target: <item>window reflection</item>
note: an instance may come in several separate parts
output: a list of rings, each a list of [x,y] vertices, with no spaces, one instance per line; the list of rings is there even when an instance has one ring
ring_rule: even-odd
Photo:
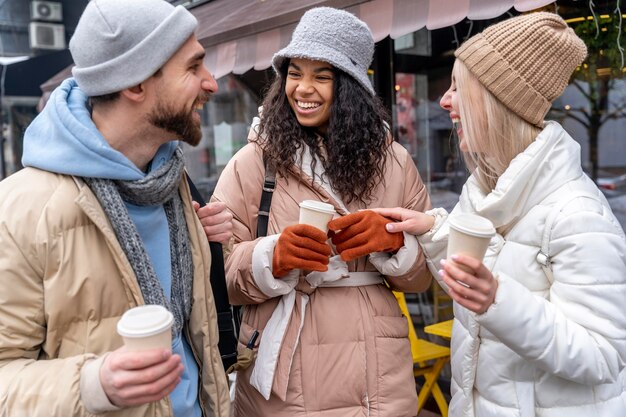
[[[605,2],[597,2],[592,16],[588,5],[569,1],[558,1],[558,10],[553,4],[543,9],[561,14],[588,46],[589,55],[586,61],[575,73],[569,86],[561,97],[555,101],[546,119],[558,120],[580,145],[584,171],[596,181],[605,194],[622,226],[626,226],[626,140],[623,133],[626,129],[626,88],[624,54],[620,49],[626,47],[626,15],[621,27],[614,6]],[[518,12],[512,10],[507,14],[491,20],[473,21],[465,20],[451,27],[430,31],[424,28],[395,40],[393,64],[395,80],[393,80],[395,101],[392,109],[395,139],[409,151],[429,189],[434,205],[450,208],[455,204],[468,174],[462,162],[448,115],[439,108],[439,100],[448,87],[454,58],[453,51],[464,39],[481,31],[491,24]]]
[[[389,98],[393,123],[394,138],[408,150],[428,187],[434,205],[450,209],[455,205],[468,174],[462,162],[448,114],[439,107],[439,100],[448,87],[454,58],[453,51],[467,38],[496,22],[519,12],[513,9],[496,19],[471,21],[466,19],[453,26],[435,30],[422,29],[394,40],[387,39],[379,44],[392,45],[391,59],[378,47],[371,75],[379,95]],[[604,2],[597,2],[595,19],[591,17],[588,4],[558,0],[558,11],[586,42],[589,48],[589,58],[576,73],[572,83],[554,105],[547,118],[557,120],[580,143],[584,169],[603,189],[620,223],[626,227],[626,141],[623,134],[626,129],[626,83],[616,36],[621,32],[620,45],[626,44],[626,34],[613,17],[614,7]],[[257,106],[273,74],[271,68],[264,71],[250,71],[243,75],[228,75],[218,80],[219,91],[203,110],[203,140],[197,148],[186,147],[187,164],[190,173],[208,196],[228,160],[245,144],[250,123],[257,114]],[[555,5],[543,9],[554,13]]]
[[[218,84],[218,91],[204,107],[202,113],[202,123],[203,137],[197,148],[185,144],[185,160],[188,172],[203,196],[208,199],[212,193],[220,173],[233,155],[247,143],[248,130],[253,117],[257,115],[257,108],[258,94],[244,84],[234,75],[230,74],[217,80]]]

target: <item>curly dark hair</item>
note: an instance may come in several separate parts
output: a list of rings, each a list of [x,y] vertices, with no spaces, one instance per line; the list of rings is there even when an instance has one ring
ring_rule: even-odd
[[[263,112],[256,141],[263,148],[265,157],[277,174],[286,177],[290,167],[294,164],[296,152],[300,152],[300,162],[307,145],[311,151],[322,163],[326,177],[332,188],[346,203],[357,201],[366,204],[371,200],[374,189],[380,184],[384,184],[385,158],[391,144],[389,128],[389,116],[379,99],[371,94],[348,74],[334,67],[333,100],[327,133],[322,134],[312,127],[307,127],[300,125],[286,97],[285,88],[286,77],[289,60],[286,60],[270,87],[263,102]],[[316,159],[312,157],[311,170],[315,169]]]

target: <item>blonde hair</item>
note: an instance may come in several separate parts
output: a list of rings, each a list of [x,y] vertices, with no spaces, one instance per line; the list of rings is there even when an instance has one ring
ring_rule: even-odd
[[[524,151],[535,139],[542,129],[526,121],[508,108],[483,86],[461,61],[457,59],[454,65],[453,74],[459,97],[459,110],[464,136],[468,151],[463,153],[466,166],[475,176],[482,190],[487,194],[493,190],[501,174],[506,170],[513,158]]]

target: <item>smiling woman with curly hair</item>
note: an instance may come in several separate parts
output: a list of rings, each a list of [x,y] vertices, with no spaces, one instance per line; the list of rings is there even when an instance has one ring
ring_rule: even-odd
[[[417,405],[407,324],[390,289],[421,292],[432,282],[415,236],[387,233],[384,225],[391,221],[367,209],[371,207],[402,207],[423,211],[430,208],[430,201],[410,154],[391,138],[388,119],[367,75],[375,46],[368,26],[348,12],[325,7],[309,10],[302,18],[289,45],[274,56],[272,64],[277,75],[263,103],[263,109],[250,130],[249,143],[236,154],[223,171],[212,198],[226,203],[234,218],[234,240],[226,265],[230,302],[245,305],[239,339],[243,345],[249,344],[259,331],[256,358],[251,367],[238,368],[234,407],[235,416],[275,416],[279,417],[367,415],[374,409],[379,416],[415,416]],[[319,228],[299,223],[300,203],[334,214],[335,218]],[[272,198],[269,210],[260,204],[263,189]],[[269,194],[270,183],[265,175],[275,173],[275,189]],[[257,227],[263,217],[267,220],[267,231]]]
[[[333,68],[333,101],[326,131],[322,133],[317,126],[306,126],[299,123],[285,93],[285,81],[288,77],[289,61],[286,60],[281,67],[263,102],[264,111],[259,128],[259,136],[252,140],[260,142],[268,161],[276,172],[284,176],[294,162],[294,156],[298,154],[300,162],[306,148],[316,156],[310,163],[315,164],[320,161],[330,184],[335,192],[343,198],[346,203],[356,201],[367,203],[375,189],[384,179],[386,160],[392,141],[389,130],[388,114],[377,97],[370,94],[353,78],[340,69]],[[311,171],[316,168],[312,164]]]

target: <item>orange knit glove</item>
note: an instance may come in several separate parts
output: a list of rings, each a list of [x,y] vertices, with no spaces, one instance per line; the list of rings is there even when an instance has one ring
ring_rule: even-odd
[[[331,253],[331,248],[326,242],[328,236],[323,232],[315,227],[304,224],[298,224],[287,227],[283,230],[274,249],[272,269],[274,277],[283,277],[289,272],[294,269],[303,269],[313,271],[326,271]]]
[[[370,210],[363,210],[333,220],[328,223],[328,227],[331,232],[332,241],[343,260],[347,262],[374,252],[393,252],[404,246],[404,238],[403,233],[389,233],[384,226],[393,221]]]

